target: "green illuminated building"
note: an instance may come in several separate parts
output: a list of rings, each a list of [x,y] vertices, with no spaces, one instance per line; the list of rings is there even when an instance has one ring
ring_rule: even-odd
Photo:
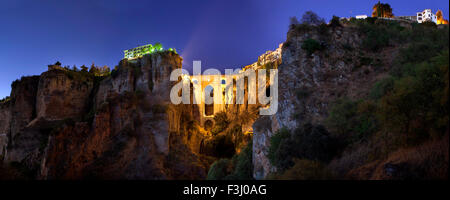
[[[149,44],[126,50],[124,52],[124,58],[129,59],[133,59],[141,57],[144,55],[148,54],[152,54],[152,53],[164,51],[164,50],[161,44],[159,43],[154,44],[156,45]],[[171,48],[169,48],[168,51],[174,51],[175,53],[175,50]]]

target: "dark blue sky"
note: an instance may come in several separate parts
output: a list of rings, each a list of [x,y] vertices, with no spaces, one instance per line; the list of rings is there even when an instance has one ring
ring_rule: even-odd
[[[161,42],[165,48],[174,47],[184,57],[184,68],[191,69],[193,59],[202,61],[203,68],[237,68],[254,62],[260,54],[276,48],[285,40],[290,15],[300,17],[306,10],[311,10],[328,20],[334,15],[346,17],[362,14],[370,15],[372,6],[379,0],[327,0],[205,0],[155,1],[122,0],[0,0],[0,97],[9,95],[11,82],[23,76],[40,74],[47,69],[47,65],[59,61],[64,65],[90,66],[93,62],[97,65],[114,67],[123,56],[123,50],[143,44]],[[393,0],[384,2],[391,4],[395,15],[411,15],[430,7],[435,13],[437,9],[443,10],[444,16],[448,18],[449,4],[447,0]]]

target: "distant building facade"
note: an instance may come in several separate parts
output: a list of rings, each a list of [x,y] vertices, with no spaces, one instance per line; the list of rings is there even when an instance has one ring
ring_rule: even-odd
[[[431,9],[425,9],[425,10],[421,12],[417,12],[417,21],[418,23],[422,23],[428,21],[432,22],[437,23],[437,18],[435,14],[433,13],[432,13]]]
[[[356,15],[356,17],[355,15],[356,19],[365,19],[369,16],[365,15]]]
[[[126,50],[124,50],[124,58],[129,59],[133,59],[141,57],[144,55],[153,53],[159,51],[163,51],[163,48],[161,44],[158,43],[154,45],[150,44],[149,44],[141,46]],[[170,48],[169,50],[171,50]]]

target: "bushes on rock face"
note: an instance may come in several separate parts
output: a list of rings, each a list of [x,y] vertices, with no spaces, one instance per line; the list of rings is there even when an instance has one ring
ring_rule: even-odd
[[[403,71],[404,76],[400,77],[395,81],[394,86],[391,91],[380,99],[378,113],[383,126],[390,129],[393,132],[403,135],[405,144],[415,144],[434,133],[439,133],[443,134],[448,128],[448,72],[449,54],[447,49],[439,55],[422,63],[415,64],[411,64],[407,71]]]
[[[304,13],[300,21],[301,24],[314,25],[319,25],[326,22],[325,21],[325,20],[317,15],[317,14],[311,11],[308,11]]]
[[[234,155],[232,159],[221,159],[213,163],[210,168],[208,174],[207,179],[210,180],[249,180],[253,179],[252,175],[253,171],[252,156],[252,143],[250,143],[242,150],[243,151],[239,154]]]
[[[376,83],[375,84],[372,88],[369,94],[369,98],[374,99],[378,99],[385,95],[390,91],[392,90],[394,83],[394,78],[392,77],[388,77],[386,78],[381,80]]]
[[[331,132],[341,134],[351,138],[347,142],[348,146],[340,158],[336,158],[329,166],[342,177],[351,170],[355,169],[375,160],[382,160],[390,157],[392,153],[404,147],[412,149],[419,148],[421,144],[431,139],[442,140],[442,136],[448,131],[449,114],[448,99],[449,77],[448,26],[439,30],[413,24],[412,28],[414,32],[402,31],[396,34],[406,35],[409,43],[405,48],[401,49],[395,59],[388,77],[377,82],[372,88],[367,98],[357,101],[342,101],[331,106],[327,124]],[[439,164],[434,161],[423,161],[425,165]],[[423,171],[411,173],[429,173]],[[427,178],[427,174],[418,178]],[[418,159],[411,156],[410,160]]]
[[[339,142],[335,137],[331,136],[323,126],[317,125],[305,124],[303,127],[296,129],[292,135],[285,129],[283,129],[271,138],[271,145],[269,148],[269,153],[268,157],[272,164],[277,167],[277,170],[284,171],[290,168],[294,165],[294,158],[312,160],[322,162],[328,162],[338,152]]]
[[[340,23],[340,18],[336,16],[333,16],[329,24],[330,27],[341,27],[342,25]]]
[[[214,117],[215,124],[211,131],[213,135],[216,135],[221,132],[225,130],[228,126],[230,122],[227,117],[226,113],[222,111],[222,112],[217,113]]]
[[[411,24],[411,28],[407,28],[399,24],[399,22],[388,20],[373,18],[368,18],[364,20],[351,20],[350,23],[355,24],[358,28],[360,33],[364,34],[363,46],[368,50],[374,51],[378,51],[386,47],[391,46],[394,44],[402,44],[406,43],[419,44],[423,43],[427,45],[437,47],[432,49],[438,52],[448,43],[448,37],[442,37],[442,35],[448,35],[448,27],[440,29],[430,27],[425,24]],[[429,58],[428,55],[434,51],[428,52],[424,51],[422,56],[415,58],[417,59],[424,58]]]
[[[253,179],[253,173],[252,152],[252,142],[250,142],[241,152],[240,154],[233,156],[232,160],[233,164],[233,172],[229,177],[228,175],[227,179],[234,180],[248,180]]]
[[[230,160],[228,159],[220,159],[212,164],[208,172],[207,176],[207,180],[222,180],[229,174],[231,170],[229,169],[230,165]]]
[[[377,131],[377,127],[378,123],[375,113],[376,107],[375,103],[371,101],[352,101],[346,98],[342,98],[344,99],[339,99],[335,102],[332,105],[329,112],[329,115],[325,121],[328,128],[340,138],[344,142],[348,144],[352,143],[361,139],[370,137],[373,133]]]
[[[329,110],[329,115],[326,121],[327,126],[335,133],[340,134],[338,135],[348,134],[352,129],[355,123],[356,123],[354,117],[356,115],[357,111],[357,102],[354,102],[346,98],[343,98],[338,100],[332,104],[331,108]]]
[[[0,103],[5,103],[10,101],[12,99],[8,96],[5,97],[0,100]]]
[[[284,128],[283,128],[279,130],[270,138],[270,146],[268,152],[268,158],[273,165],[275,165],[278,161],[279,158],[277,156],[278,150],[280,145],[283,140],[286,140],[290,138],[290,133],[288,129]]]
[[[307,51],[308,55],[310,55],[317,51],[319,51],[323,49],[323,46],[317,41],[313,39],[308,39],[304,41],[301,47],[302,49]]]
[[[321,163],[317,161],[313,161],[304,159],[294,159],[294,163],[293,167],[290,168],[285,171],[281,174],[273,178],[284,180],[328,180],[333,178],[332,174],[331,173],[326,167],[326,166]]]

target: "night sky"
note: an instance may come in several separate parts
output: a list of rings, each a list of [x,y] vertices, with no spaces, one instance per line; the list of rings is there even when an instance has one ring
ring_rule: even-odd
[[[301,0],[182,0],[178,1],[96,0],[0,0],[0,97],[9,96],[11,82],[23,76],[39,74],[47,70],[47,65],[59,61],[64,65],[89,66],[93,63],[99,66],[106,65],[113,68],[123,56],[123,50],[150,43],[161,42],[165,48],[174,47],[184,59],[183,67],[190,71],[193,60],[201,60],[203,68],[237,68],[255,62],[260,54],[277,48],[280,43],[285,41],[290,16],[300,17],[306,10],[312,10],[328,21],[333,15],[348,17],[363,14],[370,15],[372,6],[379,0],[364,1],[360,0],[315,0],[311,1]],[[449,2],[445,0],[394,0],[381,2],[389,3],[393,9],[394,15],[411,15],[430,7],[434,13],[439,9],[443,10],[446,19],[449,15]]]

